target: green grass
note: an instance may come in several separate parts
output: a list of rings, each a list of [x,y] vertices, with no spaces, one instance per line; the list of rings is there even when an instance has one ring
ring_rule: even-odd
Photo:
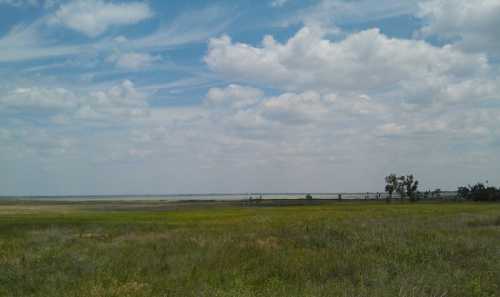
[[[131,207],[119,210],[98,204],[73,204],[7,203],[0,205],[0,296],[86,296],[287,296],[336,296],[349,297],[394,296],[409,297],[426,296],[489,297],[500,296],[500,204],[473,204],[465,203],[391,204],[360,202],[290,207],[259,207],[217,206],[192,208],[188,206],[173,210],[158,211],[154,205],[148,209]]]

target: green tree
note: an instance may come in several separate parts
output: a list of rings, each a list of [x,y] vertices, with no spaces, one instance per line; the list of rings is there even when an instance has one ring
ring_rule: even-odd
[[[468,187],[462,186],[464,187],[459,187],[457,190],[457,194],[458,198],[466,200],[468,200],[470,199],[471,191]]]
[[[391,202],[393,193],[397,190],[398,186],[398,179],[396,175],[397,174],[390,174],[390,175],[385,177],[385,181],[386,183],[385,187],[385,191],[389,194],[386,199],[386,202]]]
[[[400,196],[400,200],[403,201],[405,197],[406,191],[405,192],[406,177],[404,176],[400,176],[397,178],[397,182],[396,191]]]
[[[410,174],[405,177],[403,181],[403,186],[406,193],[405,194],[407,195],[411,202],[413,202],[417,201],[417,197],[418,198],[416,194],[418,189],[418,184],[419,184],[418,180],[414,179],[414,176]]]
[[[474,184],[476,185],[465,187],[459,187],[457,192],[459,197],[464,199],[476,201],[500,201],[500,190],[493,187],[487,187],[481,183]]]
[[[434,198],[436,198],[440,199],[441,197],[441,193],[442,193],[441,189],[437,188],[439,189],[435,189],[432,193],[432,197]]]
[[[386,186],[385,187],[385,191],[389,193],[388,201],[390,201],[394,192],[397,192],[400,196],[402,202],[406,196],[413,202],[418,200],[417,191],[419,182],[415,179],[413,175],[410,174],[405,176],[399,176],[399,177],[395,174],[391,174],[385,177]]]

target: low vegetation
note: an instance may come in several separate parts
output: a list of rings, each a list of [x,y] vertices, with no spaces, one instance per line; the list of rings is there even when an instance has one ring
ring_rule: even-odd
[[[339,296],[464,297],[500,297],[500,205],[492,203],[410,203],[338,202],[290,207],[266,207],[259,205],[244,203],[206,203],[201,207],[191,203],[177,204],[161,203],[143,204],[123,203],[37,204],[33,202],[0,204],[0,296],[52,296],[154,296]]]
[[[476,185],[465,187],[459,187],[457,192],[459,197],[466,200],[475,201],[490,201],[488,202],[496,201],[500,201],[500,188],[498,189],[494,187],[488,186],[488,187],[481,183],[474,184]]]

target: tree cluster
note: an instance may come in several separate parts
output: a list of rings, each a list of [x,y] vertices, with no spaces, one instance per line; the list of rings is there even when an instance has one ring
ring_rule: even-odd
[[[402,201],[407,196],[409,200],[413,202],[417,201],[420,198],[417,194],[418,186],[419,182],[415,179],[413,175],[399,176],[399,177],[395,174],[391,174],[385,178],[386,185],[384,190],[389,193],[387,201],[390,201],[394,192],[398,193]]]
[[[488,186],[488,187],[481,183],[478,183],[472,186],[471,185],[467,186],[459,187],[457,191],[458,193],[458,197],[462,199],[473,201],[500,201],[500,188],[498,189],[494,187]]]

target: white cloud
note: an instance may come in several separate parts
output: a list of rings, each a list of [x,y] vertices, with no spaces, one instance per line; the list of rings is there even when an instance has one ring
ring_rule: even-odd
[[[63,4],[54,14],[41,17],[29,24],[19,24],[12,27],[5,35],[0,37],[0,62],[16,62],[39,59],[50,58],[75,57],[79,55],[92,55],[96,53],[108,56],[115,50],[119,49],[120,53],[139,53],[154,50],[168,50],[181,45],[193,43],[206,42],[208,38],[215,36],[224,31],[234,18],[229,16],[229,12],[217,6],[213,6],[200,10],[182,14],[175,18],[169,23],[161,26],[155,31],[149,34],[135,38],[128,38],[121,35],[117,37],[94,40],[81,44],[65,44],[55,36],[51,35],[51,27],[56,23],[66,25],[75,23],[75,30],[82,30],[92,34],[94,27],[98,29],[107,29],[115,24],[119,16],[107,18],[104,13],[117,14],[123,13],[123,18],[134,19],[134,14],[144,14],[140,11],[151,10],[147,4],[136,2],[130,2],[118,4],[109,3],[96,0],[70,2]],[[84,13],[79,17],[66,17],[67,11],[62,9],[67,6],[77,8],[81,6]],[[94,14],[90,8],[104,5],[106,9]],[[148,9],[134,9],[133,5],[144,6]],[[66,12],[59,17],[57,13],[64,11]],[[81,25],[76,23],[80,22],[80,17],[84,18]],[[113,7],[112,11],[107,8]],[[86,22],[90,25],[82,24]]]
[[[274,0],[271,2],[271,6],[274,7],[281,7],[285,5],[289,0]]]
[[[254,104],[263,97],[263,92],[255,88],[232,84],[224,88],[210,88],[204,102],[210,106],[230,107],[235,108],[241,108],[249,106]]]
[[[206,106],[218,121],[227,122],[223,125],[229,126],[233,125],[244,128],[270,128],[274,123],[286,125],[297,126],[312,124],[330,125],[334,119],[344,119],[365,116],[374,119],[383,118],[388,109],[376,102],[366,95],[340,95],[332,93],[322,94],[316,91],[307,91],[299,93],[284,93],[277,96],[264,96],[264,92],[258,89],[237,85],[230,85],[225,88],[210,88],[205,100]],[[221,107],[223,110],[214,110],[213,107]]]
[[[55,15],[42,17],[27,25],[22,24],[12,27],[4,36],[0,37],[0,62],[12,62],[48,58],[60,58],[66,56],[74,57],[78,55],[86,55],[95,53],[109,55],[113,50],[118,48],[123,53],[141,52],[153,50],[167,50],[185,44],[204,42],[208,39],[224,31],[233,19],[226,10],[214,6],[184,14],[173,19],[171,23],[161,26],[151,34],[135,38],[127,38],[121,35],[115,38],[94,40],[84,44],[74,44],[68,45],[57,41],[55,37],[50,35],[50,24],[58,23],[63,24],[62,20]],[[104,24],[107,30],[112,24],[110,23],[115,18],[107,18],[101,22],[102,12],[91,16],[84,21],[94,25],[99,28],[103,28],[100,24]],[[113,15],[121,12],[126,5],[147,5],[142,3],[134,2],[117,4],[118,10],[113,10]],[[91,33],[93,25],[85,26],[76,25],[77,29],[87,30]],[[82,6],[91,6],[100,1],[92,0],[88,2],[83,2]],[[124,12],[124,18],[136,13],[136,9],[132,12]],[[78,22],[79,18],[68,18],[68,22]],[[76,5],[82,1],[69,3],[65,5]],[[106,7],[115,4],[107,3]],[[137,11],[141,14],[141,8]]]
[[[208,66],[224,78],[283,91],[281,95],[261,98],[257,103],[223,115],[218,123],[225,126],[228,134],[253,141],[263,141],[275,147],[268,152],[288,165],[300,159],[304,167],[315,162],[346,162],[366,171],[366,164],[387,168],[387,163],[375,164],[380,160],[392,160],[390,167],[422,169],[421,160],[433,160],[443,166],[457,166],[457,157],[451,155],[447,148],[456,146],[464,154],[470,153],[460,145],[473,143],[481,152],[491,152],[498,137],[499,121],[493,120],[498,110],[478,107],[483,104],[494,103],[499,99],[500,84],[495,74],[495,66],[490,64],[485,55],[464,52],[453,45],[437,46],[421,41],[389,38],[375,29],[353,33],[338,41],[327,40],[322,30],[315,27],[305,27],[286,42],[280,43],[267,35],[260,46],[234,42],[228,36],[212,39],[205,60]],[[297,141],[303,139],[310,147]]]
[[[48,44],[46,38],[44,38],[43,30],[46,24],[47,19],[43,17],[28,25],[19,24],[13,27],[3,36],[0,39],[0,62],[15,62],[24,60],[28,60],[40,58],[57,57],[71,55],[75,55],[86,51],[88,49],[84,46],[68,45],[60,45]]]
[[[311,91],[300,94],[286,93],[276,97],[271,98],[263,102],[261,106],[262,113],[266,118],[287,124],[305,124],[314,120],[318,120],[328,112],[328,106],[319,93],[312,91]]]
[[[31,109],[54,110],[61,110],[70,109],[76,106],[75,97],[72,93],[65,89],[59,88],[52,89],[32,87],[33,88],[18,88],[3,95],[0,95],[0,108],[21,109]]]
[[[7,5],[16,7],[31,6],[37,6],[40,4],[38,0],[0,0],[0,5]]]
[[[85,1],[79,0],[61,5],[50,21],[56,24],[61,24],[71,29],[82,33],[90,37],[96,37],[102,34],[109,28],[113,26],[128,25],[135,24],[144,20],[152,17],[153,13],[147,3],[139,2],[117,3],[106,2],[101,0],[89,0]]]
[[[152,66],[156,62],[161,60],[161,58],[157,56],[153,56],[147,53],[141,53],[129,52],[131,53],[117,54],[113,55],[108,58],[108,61],[115,63],[117,67],[125,69],[135,70],[142,69]]]
[[[147,99],[146,95],[138,91],[130,80],[125,80],[125,81],[106,90],[95,91],[84,97],[79,107],[75,112],[75,117],[78,119],[91,120],[103,120],[128,119],[136,117],[143,117],[149,115],[149,108],[146,99]]]
[[[210,6],[201,10],[196,10],[181,14],[173,19],[169,24],[161,26],[157,31],[147,36],[139,38],[130,42],[130,47],[151,48],[168,48],[183,44],[198,42],[206,42],[207,39],[223,32],[235,17],[230,16],[230,11],[217,6]]]
[[[499,137],[498,111],[451,109],[439,113],[413,112],[407,113],[397,104],[379,102],[367,95],[353,95],[349,97],[338,94],[309,91],[261,97],[255,102],[232,108],[233,97],[249,90],[247,98],[262,92],[254,88],[238,85],[219,88],[214,97],[223,100],[201,106],[158,108],[150,108],[149,116],[132,119],[125,110],[132,110],[146,100],[145,95],[137,92],[139,88],[126,81],[114,86],[79,95],[81,102],[95,112],[78,120],[74,109],[66,113],[70,129],[51,129],[42,132],[4,128],[0,128],[0,160],[5,164],[12,164],[5,158],[20,154],[15,159],[16,168],[26,168],[43,158],[48,161],[40,165],[48,170],[59,169],[63,174],[54,176],[54,171],[44,177],[44,184],[57,178],[59,184],[76,186],[46,190],[51,194],[58,190],[74,193],[155,192],[280,191],[344,191],[377,190],[382,186],[379,177],[393,170],[412,171],[420,178],[428,178],[423,184],[435,183],[439,186],[454,186],[463,173],[452,176],[444,174],[450,167],[467,169],[467,176],[474,176],[489,169],[498,157],[487,144]],[[88,124],[117,118],[114,124],[119,128],[90,130],[85,128],[85,133],[73,133]],[[89,168],[86,177],[67,176],[67,165]],[[472,152],[465,151],[453,152],[449,147],[471,142],[477,149]],[[480,154],[483,168],[475,169],[463,164],[477,159]],[[364,176],[369,181],[363,190],[351,180]],[[83,181],[92,177],[98,181],[90,192]],[[116,185],[102,182],[108,175],[119,179]],[[14,187],[8,185],[2,189],[7,192]],[[448,176],[436,183],[433,178]],[[31,187],[37,191],[44,191],[42,187]],[[127,168],[133,168],[134,174],[127,173]],[[139,182],[136,176],[144,177]],[[112,173],[119,172],[120,178]],[[219,109],[213,106],[229,107]],[[223,179],[224,184],[216,183]]]
[[[365,94],[349,95],[327,94],[325,98],[333,107],[335,112],[350,116],[367,116],[376,117],[386,115],[389,111],[387,107],[383,103],[376,100]]]
[[[42,156],[51,156],[58,157],[70,152],[75,147],[77,140],[73,137],[54,134],[48,129],[36,127],[19,127],[16,129],[0,129],[0,142],[1,146],[0,151],[4,150],[9,151],[8,157],[14,158],[17,162],[17,159],[35,155]]]
[[[29,8],[39,8],[37,7],[51,8],[58,4],[64,0],[0,0],[0,5],[7,5],[20,8],[28,7]]]
[[[246,44],[233,43],[228,36],[211,39],[205,61],[211,69],[228,78],[243,80],[292,91],[316,90],[322,93],[330,92],[344,94],[384,94],[387,100],[407,100],[413,103],[427,103],[437,101],[471,100],[463,94],[478,92],[483,92],[482,97],[495,90],[496,81],[490,79],[490,66],[484,55],[464,53],[452,46],[437,47],[422,41],[395,39],[387,37],[375,29],[355,33],[338,42],[333,42],[323,38],[323,31],[316,27],[305,27],[285,43],[279,43],[270,36],[265,37],[260,48]]]
[[[18,25],[11,28],[0,40],[0,48],[4,54],[8,54],[8,51],[16,49],[17,47],[30,46],[34,46],[41,41],[41,37],[39,33],[40,29],[44,24],[45,20],[44,19],[40,19],[28,25]]]
[[[405,128],[405,126],[397,123],[387,123],[378,127],[378,129],[383,136],[388,136],[401,135]]]
[[[90,121],[100,121],[111,122],[117,120],[138,118],[147,116],[149,113],[149,107],[147,103],[147,95],[137,90],[134,84],[130,80],[126,80],[107,89],[100,90],[83,93],[71,91],[64,88],[41,88],[37,87],[25,88],[17,88],[4,94],[0,94],[0,112],[7,111],[23,113],[27,110],[46,116],[50,116],[50,120],[54,123],[59,124],[67,124],[72,122],[81,120]],[[51,111],[47,115],[45,111]]]
[[[378,0],[380,1],[366,0],[349,1],[341,0],[321,0],[312,5],[304,8],[288,16],[284,19],[278,21],[278,25],[283,26],[288,26],[294,24],[333,26],[340,24],[350,24],[378,20],[403,15],[410,15],[414,13],[418,7],[418,3],[422,0],[407,0],[403,1],[395,0]]]
[[[428,23],[418,32],[424,36],[438,36],[446,40],[458,44],[463,50],[478,52],[486,52],[493,56],[498,57],[500,49],[500,2],[496,0],[469,1],[465,0],[434,0],[421,2],[418,16],[424,19]]]

